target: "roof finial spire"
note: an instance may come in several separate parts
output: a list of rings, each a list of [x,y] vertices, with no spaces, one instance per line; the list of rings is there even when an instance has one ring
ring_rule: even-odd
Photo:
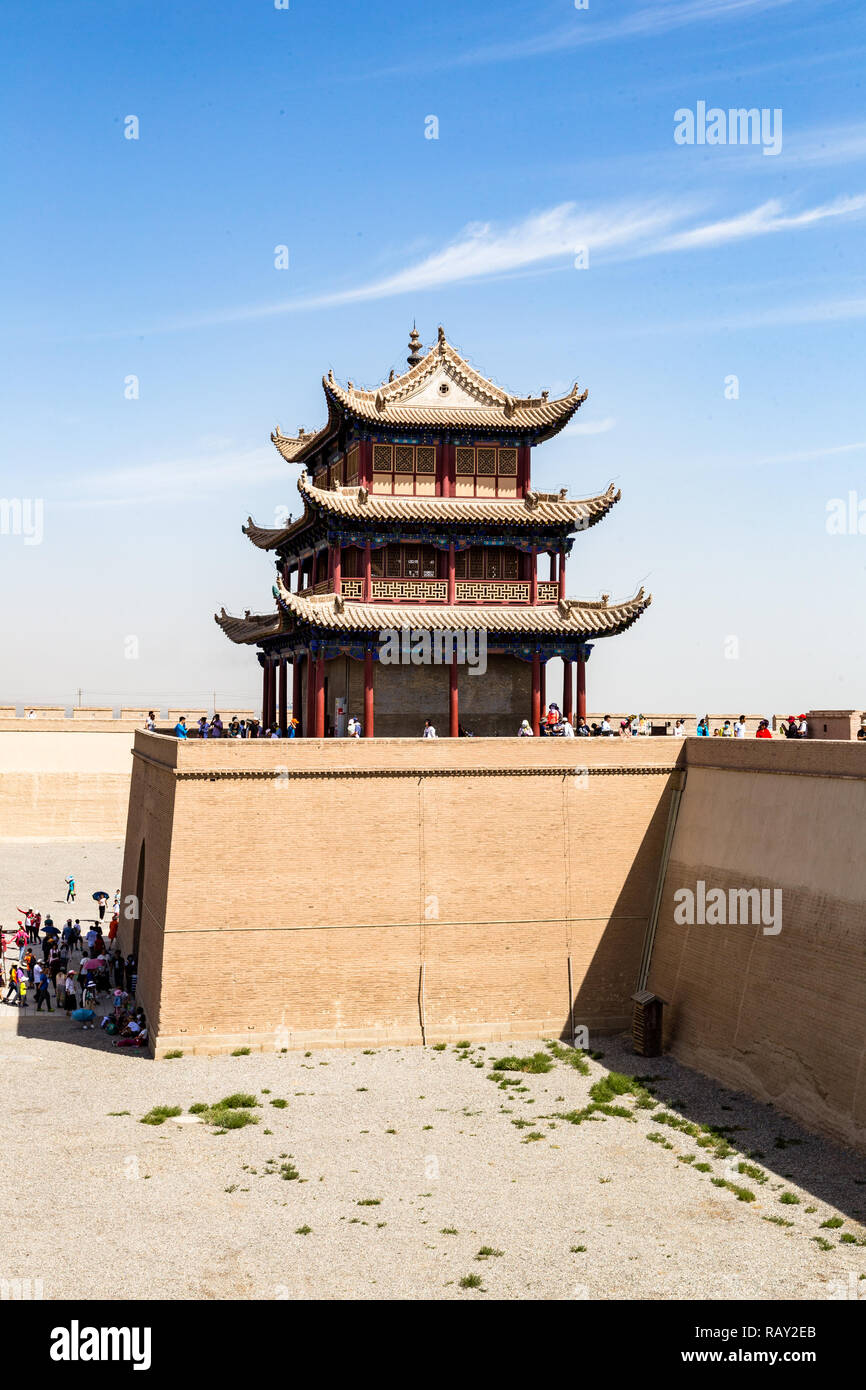
[[[408,345],[410,350],[407,360],[410,367],[417,365],[422,359],[420,337],[417,331],[415,322],[413,320],[413,327],[410,334],[410,340]]]

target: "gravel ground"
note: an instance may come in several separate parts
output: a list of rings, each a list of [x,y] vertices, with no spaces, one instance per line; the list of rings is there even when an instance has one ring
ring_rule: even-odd
[[[716,1087],[665,1058],[652,1062],[655,1092],[679,1116],[743,1127],[730,1136],[740,1152],[760,1149],[767,1183],[735,1177],[757,1193],[750,1204],[710,1182],[728,1171],[714,1158],[707,1174],[677,1159],[680,1154],[706,1158],[693,1139],[655,1122],[650,1110],[573,1125],[555,1116],[587,1104],[589,1086],[612,1066],[632,1071],[636,1059],[614,1039],[586,1077],[561,1060],[546,1075],[505,1074],[527,1089],[501,1088],[489,1079],[491,1057],[543,1047],[539,1040],[460,1053],[416,1048],[151,1061],[61,1018],[40,1016],[23,1022],[29,1036],[0,1031],[0,1058],[6,1089],[0,1129],[7,1178],[26,1182],[34,1197],[5,1243],[1,1278],[42,1278],[45,1298],[92,1297],[417,1299],[822,1298],[846,1296],[866,1270],[866,1247],[838,1243],[843,1230],[865,1239],[854,1213],[866,1208],[862,1161],[810,1136],[768,1108]],[[236,1090],[256,1093],[258,1124],[220,1134],[206,1123],[141,1125],[151,1106],[211,1103]],[[42,1174],[59,1179],[55,1200],[40,1201]],[[301,1177],[285,1180],[273,1170],[289,1158]],[[674,1144],[670,1151],[646,1136],[660,1131]],[[481,1289],[461,1289],[460,1279],[479,1275]],[[845,1226],[822,1230],[820,1223],[839,1214]],[[799,1204],[780,1204],[782,1190],[800,1197]],[[761,1218],[769,1214],[794,1223],[782,1227]],[[500,1252],[478,1260],[482,1246]]]
[[[59,1016],[1,1008],[0,1057],[4,1087],[0,1134],[7,1184],[30,1193],[4,1243],[0,1279],[40,1279],[46,1299],[136,1298],[535,1299],[816,1299],[856,1297],[866,1283],[866,1173],[862,1159],[807,1133],[772,1109],[715,1085],[669,1059],[636,1060],[625,1039],[600,1039],[586,1076],[562,1058],[546,1073],[503,1072],[507,1087],[490,1080],[492,1058],[545,1050],[543,1039],[446,1049],[398,1048],[151,1061]],[[255,1094],[257,1124],[220,1133],[208,1122],[140,1124],[150,1107],[210,1103],[237,1091]],[[599,1114],[577,1126],[560,1117],[589,1103],[589,1088],[611,1070],[652,1074],[656,1108],[637,1108],[634,1095],[616,1096],[633,1118]],[[661,1113],[729,1129],[737,1160],[750,1153],[765,1182],[741,1173],[660,1117]],[[84,880],[84,858],[113,893],[109,847],[92,845],[71,861]],[[714,1176],[754,1191],[752,1203],[711,1182]],[[31,849],[44,869],[56,877],[55,851]],[[12,874],[1,890],[23,902],[21,881]],[[279,1176],[283,1162],[297,1170],[297,1179]],[[480,1288],[460,1287],[467,1275],[480,1278]],[[844,1232],[865,1244],[842,1244]]]

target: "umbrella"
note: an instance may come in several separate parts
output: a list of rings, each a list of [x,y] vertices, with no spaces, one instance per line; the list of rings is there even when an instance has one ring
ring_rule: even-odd
[[[92,898],[97,901],[103,899],[107,901],[110,895],[103,890],[98,890],[92,894]]]
[[[83,962],[82,965],[85,970],[93,970],[102,969],[106,963],[103,958],[92,958]]]
[[[43,927],[43,935],[51,935],[55,937],[59,935],[58,929],[53,924]]]
[[[80,1021],[90,1021],[95,1017],[93,1009],[80,1008],[72,1011],[71,1017],[75,1020]]]

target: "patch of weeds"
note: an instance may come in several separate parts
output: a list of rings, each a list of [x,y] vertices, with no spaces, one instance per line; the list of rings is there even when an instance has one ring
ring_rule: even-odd
[[[459,1041],[454,1045],[456,1049],[461,1050],[468,1050],[471,1046],[471,1042],[463,1040],[465,1041]]]
[[[441,1228],[440,1234],[454,1235],[458,1234],[458,1228]]]
[[[428,1131],[433,1129],[433,1125],[426,1125],[421,1128],[425,1131]]]
[[[240,1109],[256,1107],[258,1103],[254,1095],[247,1093],[234,1093],[215,1103],[213,1109]]]
[[[385,1131],[388,1134],[397,1134],[398,1131],[394,1128],[390,1128]]]
[[[232,1184],[224,1188],[224,1192],[229,1193],[233,1193],[237,1188],[237,1184]]]
[[[358,1092],[367,1092],[369,1088],[365,1087],[359,1087],[355,1089]]]
[[[728,1180],[726,1183],[727,1188],[734,1193],[739,1201],[752,1202],[756,1200],[755,1193],[746,1187],[740,1186]]]
[[[308,1225],[305,1224],[295,1230],[295,1234],[307,1236],[306,1235],[312,1233],[312,1228]]]
[[[602,1103],[595,1106],[596,1111],[611,1117],[622,1117],[634,1122],[635,1118],[627,1107]],[[673,1147],[669,1144],[668,1147]]]
[[[548,1048],[554,1058],[572,1067],[583,1075],[588,1075],[590,1071],[583,1049],[563,1047],[560,1043],[553,1041],[546,1044]]]
[[[372,1049],[364,1049],[362,1055],[375,1055],[375,1051]]]
[[[146,1115],[141,1118],[140,1122],[149,1125],[162,1125],[166,1119],[175,1117],[181,1114],[182,1110],[180,1106],[155,1106]]]
[[[164,1060],[168,1060],[182,1058],[184,1054],[182,1050],[172,1050],[166,1052],[164,1055]]]
[[[696,1162],[694,1165],[696,1171],[705,1172],[711,1172],[712,1168],[711,1164],[704,1162]]]
[[[533,1131],[522,1140],[523,1143],[526,1143],[544,1139],[545,1136],[541,1133],[537,1131]]]
[[[444,1051],[447,1047],[447,1043],[441,1042],[434,1045],[433,1046],[432,1050],[439,1051]]]
[[[482,1280],[480,1276],[475,1274],[471,1274],[463,1277],[459,1281],[459,1287],[466,1289],[482,1288]]]
[[[866,1237],[859,1237],[849,1232],[843,1232],[840,1237],[840,1242],[849,1245],[862,1246],[866,1246]]]
[[[779,1196],[779,1202],[786,1205],[791,1205],[800,1204],[800,1199],[793,1193],[786,1191]]]
[[[550,1072],[553,1068],[553,1063],[550,1057],[544,1052],[536,1052],[530,1056],[522,1057],[508,1056],[493,1060],[490,1065],[493,1071],[512,1071],[539,1074]]]
[[[273,1099],[269,1102],[272,1107],[280,1109],[287,1108],[288,1102],[286,1099],[277,1097]]]
[[[236,1049],[231,1052],[231,1056],[235,1057],[242,1056],[246,1056],[250,1055],[251,1049],[248,1047],[242,1047]]]
[[[780,1216],[776,1215],[766,1215],[761,1218],[768,1222],[784,1227],[793,1227],[795,1223]]]
[[[804,1209],[806,1213],[811,1214],[816,1213],[818,1210],[817,1206],[811,1205],[813,1206],[808,1206]]]
[[[817,1236],[812,1238],[812,1239],[818,1246],[821,1250],[826,1251],[834,1249],[833,1243],[825,1239],[824,1237]]]
[[[484,1260],[493,1257],[499,1257],[503,1255],[503,1251],[485,1245],[481,1247],[475,1257],[476,1260]]]
[[[582,1245],[570,1247],[570,1253],[585,1253],[588,1247]]]
[[[736,1171],[741,1174],[747,1176],[762,1185],[768,1181],[767,1174],[757,1166],[741,1160],[736,1166]]]
[[[527,1128],[532,1126],[533,1122],[522,1118],[511,1119],[511,1122],[516,1127],[521,1128]]]
[[[384,1228],[387,1224],[387,1222],[382,1221],[384,1222],[377,1222],[376,1225],[376,1229],[380,1229]]]
[[[286,1161],[282,1162],[279,1169],[280,1176],[283,1180],[290,1181],[299,1179],[300,1176],[299,1171],[294,1165],[290,1156]]]
[[[126,1116],[131,1114],[131,1112],[127,1110],[117,1112],[108,1112],[108,1116]]]
[[[838,1217],[832,1217],[820,1223],[820,1229],[837,1229],[844,1224],[844,1219],[837,1216]]]
[[[671,1147],[668,1142],[660,1132],[652,1132],[645,1135],[648,1141],[663,1145],[666,1147]]]
[[[380,1205],[382,1199],[361,1199],[357,1201],[357,1205],[362,1206],[373,1206]]]
[[[201,1114],[206,1112],[210,1108],[207,1103],[199,1102],[189,1106],[189,1114]]]
[[[695,1155],[678,1155],[678,1161],[685,1163],[695,1163]]]

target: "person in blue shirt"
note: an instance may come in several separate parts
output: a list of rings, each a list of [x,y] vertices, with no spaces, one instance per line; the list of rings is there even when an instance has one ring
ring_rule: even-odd
[[[709,725],[708,716],[705,715],[701,721],[699,721],[697,728],[697,736],[709,736]]]
[[[185,722],[185,717],[181,717],[175,727],[174,732],[177,739],[187,739],[188,735]]]

